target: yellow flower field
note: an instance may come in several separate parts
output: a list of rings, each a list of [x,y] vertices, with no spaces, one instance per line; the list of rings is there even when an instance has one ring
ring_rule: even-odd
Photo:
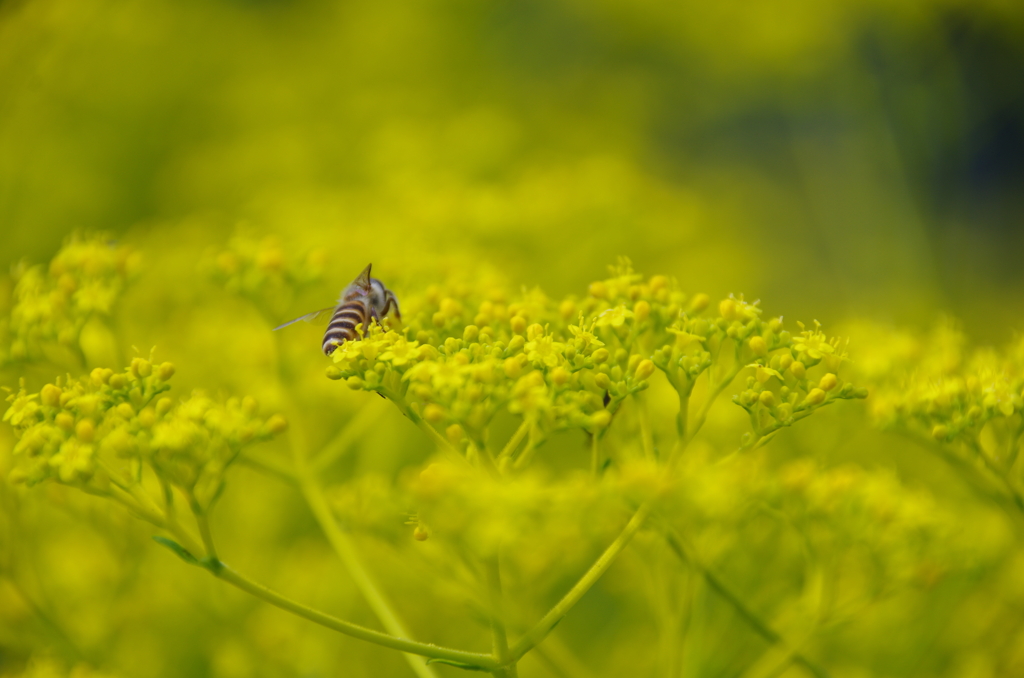
[[[1010,95],[1024,17],[1013,3],[754,2],[748,7],[686,3],[359,4],[309,0],[150,1],[37,0],[0,3],[0,543],[0,677],[100,678],[351,676],[654,677],[988,677],[1024,675],[1024,362],[1020,254],[1017,142],[1024,106]],[[327,306],[312,322],[287,322]]]

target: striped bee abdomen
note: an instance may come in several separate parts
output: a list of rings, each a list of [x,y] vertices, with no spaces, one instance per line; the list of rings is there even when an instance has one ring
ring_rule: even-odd
[[[364,331],[368,324],[368,312],[364,299],[356,298],[344,302],[337,307],[333,314],[324,336],[322,348],[325,355],[330,356],[338,346],[345,341],[355,339],[359,336],[356,330],[357,325],[362,324]]]

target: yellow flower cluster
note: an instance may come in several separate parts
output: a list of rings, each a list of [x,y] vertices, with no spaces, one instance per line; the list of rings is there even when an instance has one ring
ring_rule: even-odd
[[[959,466],[972,475],[980,474],[997,483],[996,493],[1008,496],[1020,511],[1024,511],[1024,472],[1018,463],[1024,427],[1024,339],[1019,338],[1003,350],[983,349],[970,350],[962,333],[949,321],[939,324],[930,334],[922,336],[891,332],[879,327],[868,328],[876,339],[873,343],[865,376],[873,382],[872,415],[877,425],[884,429],[906,432],[939,448],[950,462],[963,462],[969,459],[976,463]],[[891,365],[892,369],[870,371],[874,365]]]
[[[607,427],[623,399],[646,388],[655,366],[643,355],[650,336],[663,333],[670,318],[683,312],[685,296],[674,290],[662,275],[645,282],[624,265],[612,279],[593,284],[586,299],[554,302],[538,291],[524,293],[521,299],[510,301],[502,289],[475,291],[460,297],[432,288],[421,298],[407,303],[401,332],[372,325],[360,339],[344,343],[333,355],[334,363],[327,376],[345,380],[351,388],[377,391],[442,429],[456,445],[464,439],[483,449],[489,423],[502,409],[521,416],[529,423],[531,440],[540,441],[556,430],[577,428],[596,433]]]
[[[83,328],[91,318],[110,315],[126,281],[139,266],[140,256],[128,247],[119,244],[102,235],[72,235],[48,266],[21,264],[14,269],[13,304],[9,315],[0,319],[0,365],[10,362],[51,358],[54,351],[69,350],[80,355],[79,339]]]
[[[878,424],[886,428],[900,428],[943,442],[959,441],[972,446],[1000,443],[997,456],[1015,455],[1022,429],[1022,412],[1024,408],[1024,340],[1019,339],[1002,351],[987,349],[968,351],[963,335],[949,323],[943,323],[927,336],[915,337],[874,328],[878,340],[872,348],[875,360],[884,363],[891,354],[899,355],[899,368],[870,375],[876,392],[872,399],[872,413]]]
[[[645,277],[634,273],[627,260],[612,268],[612,277],[590,284],[588,296],[554,301],[535,289],[511,301],[502,289],[446,294],[435,288],[407,304],[402,331],[372,325],[359,339],[347,342],[334,352],[328,377],[345,380],[352,388],[376,391],[441,429],[455,445],[466,439],[478,449],[486,448],[488,425],[503,410],[522,416],[529,426],[530,440],[534,445],[555,431],[576,428],[600,435],[609,426],[623,401],[647,387],[656,367],[662,369],[685,404],[698,377],[716,363],[724,370],[716,385],[725,388],[745,366],[754,369],[746,390],[734,400],[750,412],[753,429],[746,442],[751,445],[838,399],[864,397],[867,393],[835,376],[846,356],[840,341],[826,338],[817,325],[792,338],[778,318],[764,323],[758,305],[730,297],[719,304],[717,317],[708,314],[708,295],[687,296],[666,276]],[[686,434],[682,417],[679,433]]]
[[[279,305],[288,303],[295,292],[322,279],[327,260],[326,252],[321,249],[312,250],[300,257],[290,255],[276,238],[269,236],[260,238],[240,228],[228,242],[225,249],[210,253],[202,266],[212,278],[227,289],[253,301],[261,311],[276,310]]]
[[[801,331],[795,338],[781,328],[781,320],[775,319],[758,327],[756,317],[744,324],[734,325],[736,336],[745,338],[747,350],[755,357],[750,366],[755,374],[747,378],[747,389],[735,396],[734,401],[749,413],[753,434],[745,441],[745,445],[755,445],[781,428],[789,426],[813,412],[838,400],[867,397],[867,389],[842,380],[836,374],[847,359],[843,342],[836,338],[829,338],[822,332],[818,323],[810,330],[800,323]]]
[[[219,491],[225,470],[245,445],[269,438],[284,429],[285,421],[277,415],[265,420],[258,416],[258,407],[251,398],[217,403],[198,392],[178,403],[160,395],[168,390],[175,368],[169,361],[159,364],[138,357],[122,372],[96,367],[88,377],[47,384],[37,393],[27,393],[24,386],[7,399],[11,404],[2,418],[12,426],[18,439],[13,451],[15,463],[9,480],[33,485],[51,478],[92,492],[107,493],[111,483],[119,486],[141,480],[142,464],[150,466],[163,481],[209,500]]]
[[[929,493],[906,487],[891,471],[866,469],[850,465],[822,470],[813,460],[805,459],[784,466],[775,477],[772,502],[817,553],[827,554],[838,571],[857,571],[869,573],[872,580],[843,582],[849,592],[863,588],[875,596],[898,590],[906,585],[932,586],[949,570],[961,568],[988,556],[1005,545],[1007,534],[997,531],[985,535],[985,521],[940,505]],[[870,559],[871,567],[863,567],[864,559]]]

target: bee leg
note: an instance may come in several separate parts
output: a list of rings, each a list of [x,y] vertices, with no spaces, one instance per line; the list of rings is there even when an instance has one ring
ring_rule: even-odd
[[[393,306],[393,313],[396,319],[400,321],[401,319],[401,315],[396,297],[390,290],[386,290],[385,297],[386,303],[380,315],[387,315]]]

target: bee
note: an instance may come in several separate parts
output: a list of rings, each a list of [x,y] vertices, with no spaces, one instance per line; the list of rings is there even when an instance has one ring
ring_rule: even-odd
[[[300,321],[311,322],[329,318],[328,326],[324,335],[322,349],[325,354],[329,356],[345,341],[358,338],[356,327],[360,324],[365,332],[370,320],[380,323],[381,319],[391,311],[396,319],[402,320],[397,300],[393,292],[386,288],[380,280],[370,277],[372,263],[368,265],[341,293],[337,305],[307,314],[276,327],[276,331]]]

